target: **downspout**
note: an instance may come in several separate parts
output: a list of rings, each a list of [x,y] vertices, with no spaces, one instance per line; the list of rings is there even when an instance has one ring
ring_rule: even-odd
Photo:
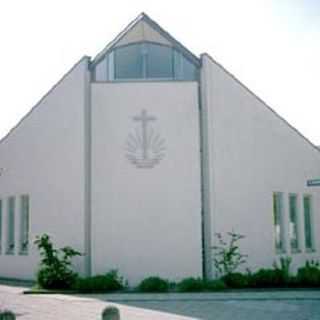
[[[212,278],[212,265],[211,230],[211,205],[210,167],[209,124],[207,96],[206,74],[205,73],[203,61],[203,55],[201,55],[201,61],[198,84],[199,114],[200,145],[201,169],[201,198],[202,206],[201,210],[202,226],[202,260],[203,278],[208,279]]]
[[[85,253],[84,260],[84,270],[86,277],[91,276],[92,272],[92,254],[91,250],[92,246],[91,241],[92,237],[91,236],[92,225],[91,212],[91,149],[92,131],[91,96],[91,77],[90,62],[90,58],[87,58],[87,67],[84,73],[84,139],[84,249]]]

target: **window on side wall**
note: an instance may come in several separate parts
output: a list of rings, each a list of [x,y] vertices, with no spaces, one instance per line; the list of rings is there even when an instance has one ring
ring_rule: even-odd
[[[312,203],[312,199],[311,195],[304,195],[303,199],[304,215],[304,223],[305,239],[305,243],[306,251],[311,252],[315,250],[314,242],[313,221]]]
[[[20,241],[19,250],[20,254],[26,254],[28,253],[29,243],[29,213],[30,209],[29,196],[27,195],[22,195],[20,199]]]
[[[282,197],[282,193],[276,192],[274,193],[273,194],[273,212],[274,234],[275,248],[277,253],[284,253],[285,251],[284,240],[283,219],[283,212]]]
[[[6,250],[6,254],[14,254],[15,244],[15,198],[12,196],[8,198],[7,215],[7,237]]]
[[[294,254],[295,253],[299,252],[300,247],[299,243],[299,239],[298,212],[298,206],[297,195],[295,194],[289,194],[289,215],[290,213],[289,222],[289,226],[290,244],[291,250]]]

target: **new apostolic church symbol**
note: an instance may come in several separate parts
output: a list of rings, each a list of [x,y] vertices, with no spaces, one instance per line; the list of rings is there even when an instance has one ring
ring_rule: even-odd
[[[147,110],[143,109],[140,114],[133,117],[133,121],[139,123],[139,125],[135,127],[134,131],[128,135],[126,142],[126,147],[125,147],[127,159],[138,168],[152,168],[157,164],[164,158],[165,154],[165,141],[160,135],[152,126],[151,123],[157,121],[156,117],[147,114]]]

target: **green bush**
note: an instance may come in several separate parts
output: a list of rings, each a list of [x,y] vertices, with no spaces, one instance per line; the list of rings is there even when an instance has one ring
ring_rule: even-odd
[[[40,288],[49,289],[71,289],[76,281],[77,279],[77,274],[71,271],[61,270],[61,273],[58,268],[43,267],[38,271],[37,276],[37,282]]]
[[[216,233],[215,235],[217,239],[218,244],[212,247],[214,251],[214,260],[213,260],[215,268],[217,275],[222,276],[228,275],[236,272],[236,271],[241,265],[246,263],[247,255],[241,253],[238,243],[241,239],[245,238],[245,236],[236,233],[232,231],[227,233],[229,240],[225,241],[221,233]]]
[[[259,288],[263,288],[282,287],[287,286],[288,283],[281,270],[279,269],[261,269],[256,272],[250,275],[248,279],[249,279],[249,286]]]
[[[74,288],[80,292],[83,293],[107,292],[111,292],[120,290],[124,288],[124,282],[122,277],[117,274],[119,273],[115,270],[112,270],[104,275],[98,275],[90,277],[84,278],[79,278],[76,283]]]
[[[206,290],[209,291],[220,291],[226,289],[227,287],[224,281],[220,279],[216,280],[207,280],[204,285]]]
[[[227,286],[231,288],[243,288],[248,287],[249,283],[248,278],[248,276],[240,273],[230,273],[221,278]]]
[[[203,280],[199,278],[194,278],[190,277],[192,278],[186,278],[181,281],[177,284],[177,288],[179,292],[197,292],[202,291],[205,289],[205,285]]]
[[[256,273],[248,273],[249,287],[262,288],[287,287],[295,285],[294,277],[290,276],[290,271],[291,257],[280,257],[280,266],[275,262],[273,265],[273,269],[259,269]]]
[[[34,242],[37,246],[40,252],[41,259],[40,266],[39,270],[37,274],[37,281],[38,285],[42,288],[49,289],[68,289],[72,288],[78,277],[77,273],[72,270],[71,264],[71,260],[73,257],[81,255],[81,254],[70,247],[66,247],[59,249],[55,249],[49,237],[46,233],[41,236],[37,236]]]
[[[138,286],[138,290],[142,292],[168,292],[169,290],[169,283],[168,281],[156,276],[152,277],[149,277],[141,281],[141,282]]]
[[[298,270],[296,279],[299,286],[316,287],[320,287],[320,271],[319,264],[312,261],[310,262],[307,261],[304,267],[299,268]]]

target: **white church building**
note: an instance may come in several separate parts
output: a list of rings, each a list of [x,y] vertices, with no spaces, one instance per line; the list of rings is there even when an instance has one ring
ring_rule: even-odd
[[[313,144],[207,54],[197,57],[146,15],[141,14],[101,52],[93,59],[84,56],[0,142],[0,278],[34,279],[39,260],[39,254],[33,242],[36,235],[48,233],[58,247],[69,245],[86,254],[75,261],[75,269],[83,275],[94,275],[117,269],[132,285],[148,276],[155,275],[174,280],[186,277],[214,276],[212,247],[215,243],[217,231],[223,234],[232,231],[246,236],[240,242],[241,252],[248,255],[247,267],[253,269],[270,266],[282,256],[291,256],[294,268],[319,256],[320,240],[320,190],[306,185],[308,180],[320,177],[320,152]]]

